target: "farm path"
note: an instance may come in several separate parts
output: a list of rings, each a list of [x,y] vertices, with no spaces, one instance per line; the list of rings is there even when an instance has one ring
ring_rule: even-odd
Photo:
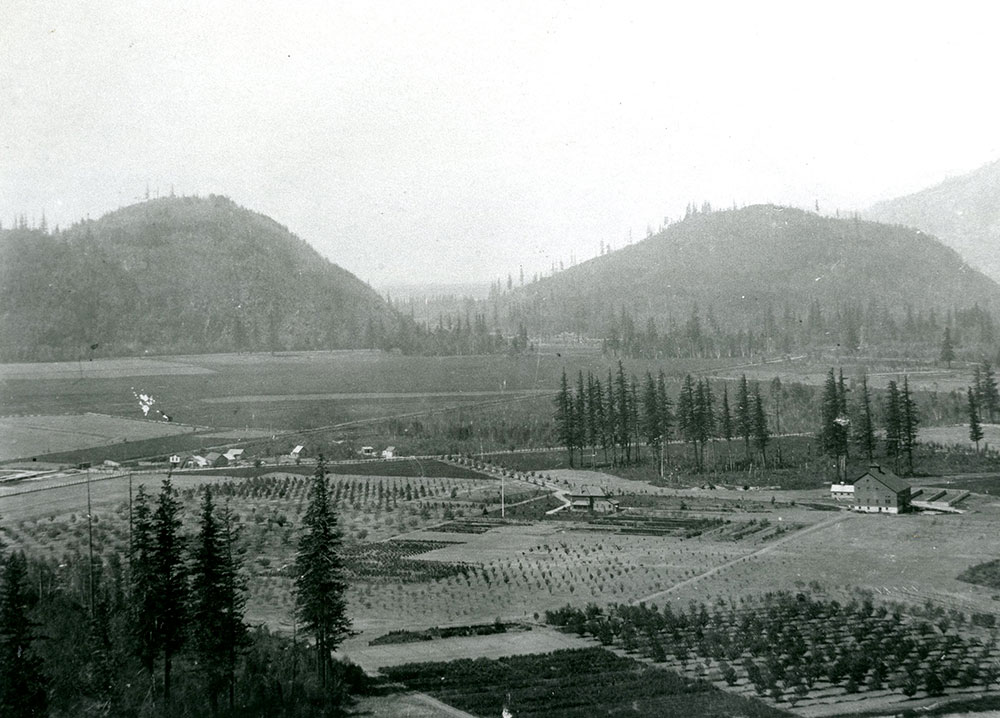
[[[475,718],[473,715],[444,703],[437,699],[424,693],[414,693],[413,698],[423,704],[438,711],[438,714],[444,716],[450,716],[454,718]]]
[[[768,544],[755,551],[730,560],[706,571],[676,584],[664,590],[639,598],[633,599],[630,603],[635,604],[656,599],[674,592],[717,574],[735,565],[751,558],[768,553],[781,546],[797,540],[806,535],[827,529],[843,521],[850,519],[853,514],[845,511],[806,528],[791,533]]]

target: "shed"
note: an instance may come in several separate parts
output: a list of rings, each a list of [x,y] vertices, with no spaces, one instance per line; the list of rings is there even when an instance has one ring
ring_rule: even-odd
[[[211,452],[206,454],[204,458],[208,463],[208,465],[214,467],[225,466],[228,462],[225,456],[217,452]]]
[[[619,502],[611,497],[603,488],[589,486],[585,486],[579,489],[567,492],[566,497],[570,504],[570,511],[585,511],[599,513],[609,513],[616,512],[619,507]]]
[[[389,446],[384,449],[381,453],[381,458],[386,459],[390,459],[395,457],[396,448],[393,446]]]
[[[853,500],[855,491],[854,485],[849,483],[833,483],[831,486],[831,497],[840,500]]]
[[[890,471],[884,469],[876,464],[872,464],[867,471],[854,481],[854,497],[852,508],[857,511],[872,513],[902,513],[908,510],[911,504],[911,488],[908,484]]]

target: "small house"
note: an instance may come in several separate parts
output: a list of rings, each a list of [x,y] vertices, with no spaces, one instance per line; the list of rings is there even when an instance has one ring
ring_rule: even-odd
[[[570,511],[585,511],[593,513],[612,513],[619,510],[619,502],[609,496],[605,490],[598,487],[585,486],[581,488],[567,492],[566,497],[570,504]]]
[[[361,456],[368,458],[372,458],[376,457],[375,447],[371,446],[363,446],[359,452]]]
[[[289,454],[290,458],[294,460],[297,460],[301,458],[304,447],[303,445],[298,445],[293,448]]]
[[[230,449],[223,454],[223,456],[226,460],[227,464],[232,465],[238,464],[242,459],[244,449]]]
[[[190,468],[204,468],[211,465],[209,461],[206,457],[199,455],[191,455],[184,463],[184,465]]]
[[[391,459],[395,457],[395,452],[396,450],[394,446],[389,446],[384,449],[381,453],[381,458],[386,459]]]
[[[121,467],[121,463],[109,459],[103,460],[103,467],[111,469],[118,469]]]
[[[177,467],[181,465],[182,461],[181,455],[174,454],[169,457],[169,462],[172,467]]]
[[[866,472],[853,482],[854,492],[854,499],[851,507],[857,511],[871,513],[889,513],[894,514],[906,512],[911,506],[911,488],[907,483],[889,471],[882,468],[878,465],[872,464]]]

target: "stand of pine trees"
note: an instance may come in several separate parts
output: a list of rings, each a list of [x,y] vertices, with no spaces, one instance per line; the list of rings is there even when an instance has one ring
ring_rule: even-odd
[[[668,396],[665,375],[661,370],[655,378],[649,371],[643,380],[626,376],[623,364],[619,360],[616,372],[609,371],[605,384],[593,374],[578,373],[575,390],[571,386],[564,370],[555,402],[556,439],[566,448],[570,466],[597,466],[598,448],[603,455],[603,464],[626,466],[642,462],[641,445],[653,449],[661,477],[668,453],[668,443],[676,438],[690,444],[694,472],[707,471],[705,449],[714,439],[723,438],[729,443],[734,435],[734,428],[745,440],[747,463],[758,459],[766,465],[766,450],[772,436],[763,400],[756,382],[751,386],[743,375],[738,388],[735,422],[729,407],[728,388],[724,386],[721,406],[718,410],[712,387],[707,379],[694,380],[690,374],[684,378],[675,406]],[[727,466],[733,464],[730,451]]]
[[[333,661],[329,655],[347,630],[342,581],[330,590],[339,629],[325,636],[326,659],[317,662],[317,642],[273,634],[263,627],[249,628],[244,617],[247,584],[243,570],[237,517],[226,507],[218,507],[208,486],[203,491],[196,532],[185,533],[178,496],[167,478],[154,501],[140,486],[132,506],[129,554],[125,560],[113,551],[92,561],[78,554],[57,560],[31,559],[13,550],[4,557],[0,571],[0,716],[21,717],[97,715],[104,716],[345,716],[352,692],[364,691],[365,677],[360,669]],[[335,516],[326,511],[326,539],[337,533]],[[339,541],[327,544],[323,562],[339,553]],[[317,547],[324,543],[307,524],[305,533]]]

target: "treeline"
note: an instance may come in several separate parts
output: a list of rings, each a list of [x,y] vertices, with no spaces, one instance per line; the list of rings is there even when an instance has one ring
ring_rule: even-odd
[[[608,318],[602,339],[604,353],[627,358],[678,358],[711,357],[749,358],[833,347],[854,351],[864,348],[881,350],[922,348],[930,356],[941,344],[942,332],[948,332],[953,349],[965,346],[977,356],[984,350],[1000,353],[996,347],[997,329],[993,316],[976,304],[969,308],[948,310],[943,317],[933,310],[916,310],[910,305],[891,308],[873,299],[867,306],[847,302],[824,308],[817,299],[803,312],[787,303],[777,312],[770,304],[752,325],[737,330],[720,320],[710,304],[703,313],[696,305],[683,323],[670,319],[663,327],[650,317],[642,327],[625,308]]]
[[[484,313],[476,313],[472,315],[458,313],[454,315],[441,315],[433,328],[410,317],[400,315],[397,321],[389,325],[380,320],[369,319],[365,330],[363,344],[367,348],[397,351],[410,355],[441,356],[506,354],[518,354],[527,351],[530,347],[527,331],[522,323],[514,336],[507,337],[498,330],[489,328]]]
[[[662,477],[668,443],[675,437],[691,445],[695,472],[705,470],[704,448],[712,438],[722,438],[729,442],[738,437],[743,437],[748,462],[757,457],[766,464],[766,451],[771,435],[759,385],[742,376],[737,387],[734,409],[730,408],[728,388],[724,386],[720,405],[716,406],[710,382],[705,379],[694,380],[690,374],[685,377],[675,403],[668,397],[664,372],[660,371],[655,379],[649,371],[641,383],[635,376],[626,376],[623,364],[619,360],[615,374],[609,369],[606,381],[588,372],[585,379],[582,370],[577,376],[575,388],[571,387],[564,370],[556,399],[554,419],[558,441],[567,448],[570,467],[578,457],[581,466],[589,448],[594,465],[598,448],[602,451],[605,463],[622,466],[640,462],[643,443],[655,451]]]
[[[7,716],[84,715],[137,716],[155,713],[166,716],[284,716],[345,715],[350,692],[364,690],[364,672],[332,660],[331,652],[348,633],[339,534],[321,459],[314,478],[295,563],[296,621],[312,641],[271,634],[264,627],[250,628],[245,619],[247,584],[242,565],[238,520],[227,507],[216,507],[210,487],[204,487],[196,534],[185,533],[181,503],[168,477],[154,502],[141,486],[133,502],[126,561],[116,551],[102,557],[73,556],[59,560],[27,559],[23,553],[12,552],[6,557],[0,589],[0,714]]]

